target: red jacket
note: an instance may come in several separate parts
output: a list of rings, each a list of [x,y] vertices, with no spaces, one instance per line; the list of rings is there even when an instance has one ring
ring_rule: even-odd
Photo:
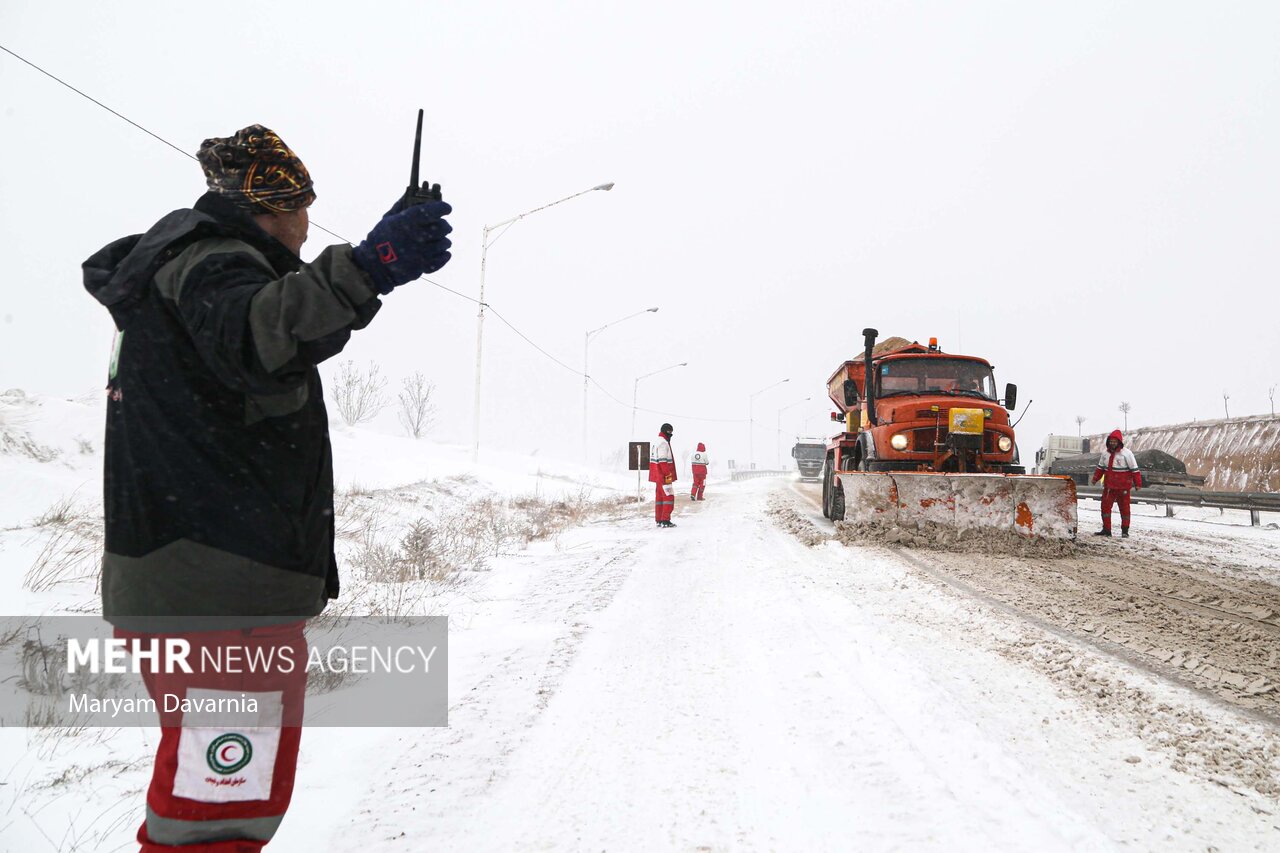
[[[1124,447],[1121,431],[1117,429],[1110,434],[1109,439],[1115,439],[1117,446],[1115,451],[1103,450],[1092,478],[1094,484],[1102,478],[1105,490],[1116,491],[1125,491],[1142,486],[1141,472],[1133,452]]]
[[[673,453],[669,440],[666,436],[660,433],[659,439],[651,444],[649,476],[650,482],[661,484],[673,482],[677,479]]]

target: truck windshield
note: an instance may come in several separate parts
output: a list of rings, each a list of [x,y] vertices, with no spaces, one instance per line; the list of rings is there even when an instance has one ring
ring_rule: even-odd
[[[878,367],[879,385],[879,396],[912,395],[932,393],[959,396],[970,396],[993,401],[997,399],[993,374],[990,367],[979,362],[964,359],[929,357],[896,358],[882,363]]]
[[[825,460],[825,445],[796,445],[794,449],[795,458],[807,460]]]

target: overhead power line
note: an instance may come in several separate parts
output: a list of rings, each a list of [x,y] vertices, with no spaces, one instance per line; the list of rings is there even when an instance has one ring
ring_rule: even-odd
[[[198,162],[195,156],[153,131],[83,91],[70,83],[0,43],[0,49],[30,67],[184,156]],[[577,376],[586,378],[610,400],[628,409],[633,408],[607,390],[594,379],[563,362],[533,340],[498,312],[491,304],[485,303],[487,309],[518,336],[545,357]],[[689,420],[728,423],[745,423],[746,419],[727,419],[705,418],[677,414],[636,407],[641,411]],[[480,305],[478,300],[423,276],[422,278],[430,284],[457,297]],[[312,220],[311,225],[338,239],[350,244],[352,241]]]

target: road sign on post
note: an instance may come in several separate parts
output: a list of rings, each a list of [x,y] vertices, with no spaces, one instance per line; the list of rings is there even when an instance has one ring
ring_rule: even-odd
[[[649,470],[650,460],[650,443],[643,441],[629,442],[628,449],[629,470],[637,470],[637,502],[644,500],[643,491],[642,472]]]
[[[629,466],[629,470],[648,470],[650,462],[649,458],[650,446],[649,442],[643,441],[634,442],[629,442],[628,454]]]

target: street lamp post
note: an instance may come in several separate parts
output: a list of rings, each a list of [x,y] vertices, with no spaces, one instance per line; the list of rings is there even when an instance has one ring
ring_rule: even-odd
[[[675,364],[643,375],[636,378],[633,385],[633,395],[632,418],[630,435],[632,441],[635,437],[635,427],[637,410],[638,392],[638,385],[641,380],[667,371],[675,368],[687,366],[687,362],[683,363]],[[637,469],[637,500],[643,500],[643,490],[641,476],[641,472]]]
[[[614,186],[614,182],[609,182],[578,192],[566,197],[530,210],[493,225],[484,225],[483,232],[477,322],[477,334],[473,428],[473,462],[478,460],[480,439],[482,354],[483,329],[486,305],[485,298],[485,279],[488,247],[491,245],[490,236],[493,232],[503,229],[499,236],[509,227],[529,216],[594,191],[610,191]]]
[[[762,393],[780,385],[789,382],[789,378],[772,384],[763,388],[749,396],[749,468],[754,468],[754,399]]]
[[[586,332],[584,338],[583,388],[582,431],[583,462],[587,465],[589,460],[588,445],[588,391],[590,378],[588,366],[589,362],[589,344],[593,336],[613,325],[646,313],[654,313],[658,311],[657,306],[633,313],[606,324],[596,329]]]
[[[781,419],[781,415],[784,411],[811,400],[810,396],[777,410],[776,439],[776,463],[780,471],[782,466],[780,452]]]

